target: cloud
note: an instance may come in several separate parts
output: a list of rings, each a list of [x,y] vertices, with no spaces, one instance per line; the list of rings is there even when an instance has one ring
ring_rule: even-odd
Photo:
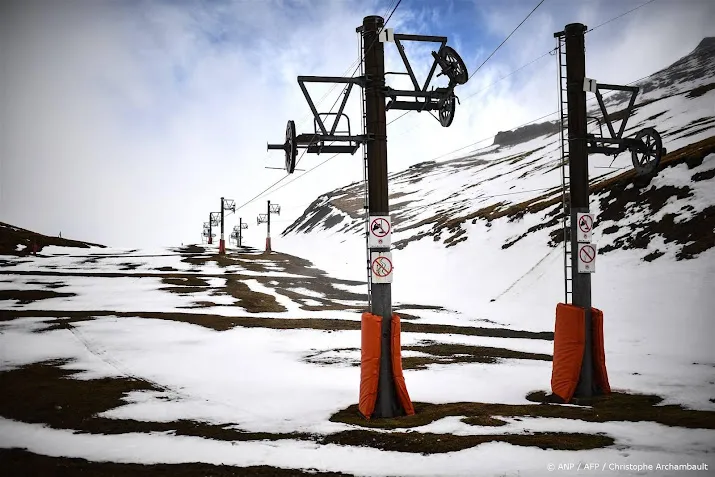
[[[312,132],[312,117],[296,81],[296,75],[342,75],[358,56],[356,28],[367,14],[384,13],[392,2],[273,1],[251,2],[163,2],[135,0],[124,2],[18,0],[3,2],[0,8],[0,55],[2,99],[0,114],[0,216],[2,220],[42,232],[121,246],[157,246],[197,240],[209,212],[218,210],[221,195],[242,204],[285,175],[265,166],[282,167],[284,158],[279,151],[266,152],[266,142],[283,142],[286,120],[296,119],[300,132]],[[553,47],[553,33],[575,18],[594,26],[638,4],[627,2],[572,2],[548,0],[458,94],[463,100],[451,128],[443,128],[427,113],[411,113],[388,126],[389,168],[393,172],[555,110],[555,59],[549,56],[484,90],[505,75]],[[588,74],[610,82],[627,82],[666,66],[692,49],[703,36],[713,33],[713,3],[706,0],[660,0],[588,34]],[[389,23],[398,32],[447,35],[472,71],[533,7],[532,2],[405,2],[401,4]],[[280,222],[296,217],[318,194],[362,178],[362,153],[338,156],[300,180],[300,171],[280,184],[295,182],[246,206],[239,214],[251,226],[246,232],[247,242],[259,246],[266,230],[255,226],[255,215],[264,212],[266,198],[283,206]],[[410,60],[420,78],[426,77],[435,45],[419,44],[407,47]],[[360,131],[360,90],[354,87],[347,110],[353,134]],[[404,69],[393,44],[385,45],[387,70]],[[299,167],[308,170],[331,156],[304,154]],[[327,112],[342,89],[337,86],[318,107]],[[312,86],[311,95],[317,102],[330,88]],[[393,77],[394,85],[410,86],[406,77]],[[227,234],[238,219],[231,216],[226,227]],[[388,122],[403,113],[388,112]]]

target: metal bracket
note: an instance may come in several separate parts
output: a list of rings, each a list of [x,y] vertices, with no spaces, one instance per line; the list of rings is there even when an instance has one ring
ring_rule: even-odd
[[[615,85],[599,83],[594,90],[604,122],[607,126],[610,137],[603,137],[602,122],[597,118],[591,118],[597,121],[600,131],[600,137],[590,133],[586,138],[581,138],[587,142],[587,150],[588,154],[597,153],[616,157],[627,149],[631,152],[632,162],[637,174],[642,175],[648,174],[656,170],[661,158],[667,152],[662,146],[662,140],[658,132],[652,128],[646,128],[638,132],[634,138],[623,138],[627,123],[633,111],[639,88],[634,86]],[[615,131],[613,124],[614,117],[608,113],[600,90],[608,90],[630,92],[631,96],[627,107],[620,112],[621,117],[615,118],[615,120],[621,120],[619,131]],[[578,86],[569,84],[568,87],[576,88]],[[583,89],[583,84],[578,87]]]
[[[221,212],[211,212],[210,215],[210,220],[211,226],[219,226],[220,222]]]
[[[223,208],[225,211],[229,211],[233,213],[235,213],[236,205],[235,206],[235,201],[231,199],[224,199],[223,202]]]
[[[456,100],[454,89],[457,85],[466,83],[469,78],[466,66],[461,58],[453,48],[446,46],[447,37],[419,35],[395,34],[394,41],[407,72],[390,72],[385,74],[407,74],[412,82],[413,90],[398,90],[385,86],[384,91],[385,96],[390,98],[390,102],[386,105],[386,109],[404,110],[421,112],[426,111],[440,111],[438,121],[445,127],[451,125],[454,115]],[[402,41],[411,41],[434,42],[440,44],[438,51],[431,52],[434,59],[426,79],[422,87],[418,82],[405,51]],[[437,87],[428,92],[428,89],[438,65],[442,71],[436,76],[445,75],[449,78],[449,85],[445,87]],[[397,97],[409,97],[415,99],[412,101],[400,101]]]
[[[340,118],[343,115],[343,111],[345,107],[353,85],[356,84],[362,87],[365,86],[365,77],[336,77],[314,76],[298,76],[297,80],[307,102],[314,116],[314,120],[317,124],[322,134],[326,136],[330,136],[334,135]],[[347,84],[342,94],[344,95],[332,126],[329,133],[307,89],[305,83],[328,83]]]

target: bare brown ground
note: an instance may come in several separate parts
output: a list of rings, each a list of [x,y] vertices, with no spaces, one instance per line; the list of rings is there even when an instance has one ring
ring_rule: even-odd
[[[32,453],[26,450],[14,448],[15,449],[0,449],[0,467],[8,476],[19,477],[29,477],[46,476],[67,477],[81,475],[93,476],[130,477],[138,476],[143,477],[166,476],[189,477],[246,477],[250,476],[267,477],[315,476],[324,477],[347,477],[351,474],[328,472],[320,472],[308,469],[286,469],[268,466],[235,467],[224,465],[216,465],[197,463],[140,465],[136,464],[101,462],[94,462],[83,459],[45,456]]]
[[[330,421],[356,425],[367,428],[381,428],[385,429],[408,428],[422,426],[448,416],[464,416],[467,423],[478,425],[489,425],[491,418],[508,417],[537,417],[574,419],[595,422],[623,421],[632,422],[645,421],[686,428],[715,429],[715,412],[688,410],[676,405],[658,406],[662,398],[651,395],[643,395],[614,392],[609,395],[595,397],[588,402],[575,400],[573,404],[589,405],[593,407],[577,407],[556,405],[543,403],[546,395],[542,392],[534,392],[526,398],[540,404],[513,405],[489,403],[463,402],[444,404],[435,404],[414,402],[416,415],[392,419],[366,420],[359,414],[357,405],[353,405],[335,414]]]
[[[24,317],[39,317],[56,318],[55,323],[84,321],[104,316],[135,317],[166,320],[189,323],[219,331],[223,331],[239,326],[278,329],[307,329],[339,331],[344,330],[360,330],[362,324],[357,320],[323,319],[304,318],[300,319],[283,318],[231,317],[209,314],[189,313],[137,312],[121,312],[100,310],[92,311],[15,310],[0,310],[0,321]],[[402,332],[430,333],[435,334],[459,334],[457,335],[553,340],[553,332],[536,332],[495,328],[464,327],[460,326],[417,323],[401,323]],[[356,319],[361,316],[356,312]]]
[[[601,435],[553,433],[458,436],[448,434],[420,433],[385,434],[376,430],[362,429],[345,431],[327,435],[315,435],[300,433],[282,433],[248,432],[231,424],[219,425],[196,421],[182,420],[168,423],[105,418],[97,416],[101,412],[121,406],[126,393],[132,391],[161,391],[151,383],[131,377],[88,380],[72,379],[72,372],[60,368],[67,361],[48,361],[0,373],[0,416],[28,423],[41,423],[56,429],[70,429],[81,433],[108,434],[167,432],[173,435],[193,436],[222,441],[307,440],[321,444],[333,444],[370,447],[386,450],[427,454],[447,452],[473,447],[486,442],[504,441],[515,445],[568,450],[589,449],[611,445],[614,439]],[[123,464],[98,464],[76,459],[42,457],[19,449],[0,453],[5,469],[14,467],[41,472],[50,464],[76,471],[83,469],[101,475],[123,475],[132,471],[145,472],[149,475],[160,475],[176,468],[180,475],[203,475],[197,472],[216,471],[218,476],[229,467],[199,465],[186,467],[169,465],[135,466]],[[299,474],[282,474],[280,469],[261,467],[269,475],[303,475]],[[416,403],[420,416],[425,416],[425,404]],[[253,475],[237,469],[235,475]]]

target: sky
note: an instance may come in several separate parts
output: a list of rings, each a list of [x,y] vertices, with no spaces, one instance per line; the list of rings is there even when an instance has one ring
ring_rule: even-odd
[[[256,215],[265,212],[267,199],[281,206],[281,214],[271,218],[274,238],[320,194],[363,178],[362,153],[342,154],[322,164],[330,155],[301,154],[297,172],[288,178],[283,168],[283,152],[266,150],[266,143],[283,143],[287,119],[295,119],[299,133],[313,133],[312,115],[295,78],[299,75],[351,76],[358,61],[358,38],[355,29],[366,15],[389,15],[395,0],[241,0],[237,1],[45,0],[4,0],[0,4],[0,221],[44,233],[120,247],[156,247],[200,242],[202,226],[210,212],[219,210],[221,197],[235,200],[240,209],[226,217],[226,237],[240,216],[250,226],[244,232],[245,244],[262,248],[266,225],[256,226]],[[488,146],[493,135],[557,110],[556,59],[547,53],[555,46],[553,33],[576,21],[593,28],[643,3],[647,0],[546,0],[509,39],[456,93],[460,100],[452,127],[444,128],[427,113],[411,112],[388,125],[388,169],[395,172],[483,139]],[[705,36],[715,36],[715,3],[710,0],[657,0],[586,35],[586,75],[601,82],[624,84],[660,70],[690,52]],[[538,0],[402,0],[387,24],[398,33],[446,36],[472,74],[536,5]],[[410,42],[404,47],[419,80],[426,76],[436,44]],[[330,111],[342,88],[308,86],[320,112]],[[360,90],[353,88],[346,110],[353,134],[360,134]],[[406,71],[393,43],[384,44],[387,71]],[[389,75],[388,85],[403,87],[406,77]],[[250,200],[282,178],[275,191]],[[388,111],[388,124],[404,112]],[[445,84],[440,76],[431,85]]]

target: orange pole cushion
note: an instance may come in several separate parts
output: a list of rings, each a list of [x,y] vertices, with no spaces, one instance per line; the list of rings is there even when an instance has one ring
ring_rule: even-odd
[[[583,355],[585,340],[585,314],[583,308],[568,304],[558,303],[556,310],[556,318],[554,338],[554,348],[551,384],[552,392],[566,402],[570,401],[575,391],[579,378]]]
[[[368,313],[363,313],[361,321],[361,366],[359,400],[359,412],[369,420],[374,410],[377,396],[381,348],[380,343],[381,325],[382,317]]]
[[[593,342],[594,376],[595,381],[602,393],[606,394],[611,393],[606,366],[605,357],[604,337],[603,324],[604,320],[602,311],[592,307]]]
[[[414,415],[415,411],[407,390],[402,368],[401,359],[401,352],[400,333],[401,329],[399,316],[394,313],[392,317],[391,336],[392,367],[397,396],[401,404],[407,415]]]

